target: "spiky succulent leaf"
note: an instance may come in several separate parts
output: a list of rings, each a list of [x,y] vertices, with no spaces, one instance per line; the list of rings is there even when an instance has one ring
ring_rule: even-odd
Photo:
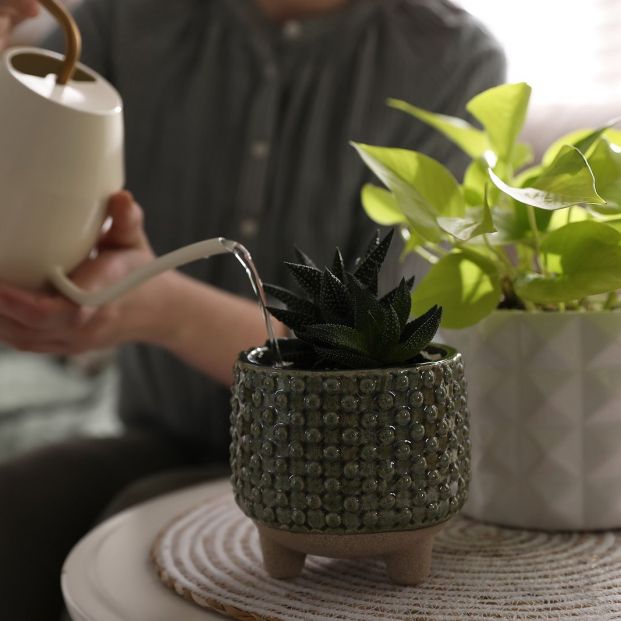
[[[399,285],[384,295],[380,300],[381,303],[390,303],[392,304],[394,296],[398,294],[399,290],[402,286],[404,282],[409,294],[414,284],[415,280],[415,275],[407,279],[403,278]]]
[[[287,339],[280,342],[280,350],[284,359],[295,364],[306,367],[312,366],[316,359],[316,355],[313,346],[299,339]],[[265,343],[269,346],[269,341]]]
[[[310,295],[315,300],[319,300],[321,289],[322,272],[317,268],[297,263],[285,262],[286,266],[292,274],[302,289]]]
[[[305,265],[309,267],[317,268],[317,267],[313,260],[309,256],[296,246],[294,246],[294,250],[298,263]]]
[[[419,328],[427,322],[428,318],[436,316],[441,320],[442,308],[436,305],[435,305],[427,311],[407,324],[402,334],[401,340],[404,342],[408,340]]]
[[[353,273],[346,270],[340,250],[336,250],[332,266],[321,272],[305,254],[296,249],[300,263],[285,263],[307,296],[300,295],[279,287],[267,284],[266,291],[287,305],[288,309],[268,308],[271,313],[290,327],[303,345],[301,355],[295,358],[310,367],[314,366],[306,352],[313,351],[316,366],[320,364],[336,368],[369,368],[403,364],[422,359],[419,354],[430,342],[439,326],[442,309],[435,307],[408,324],[411,307],[410,291],[414,283],[414,278],[404,279],[380,300],[377,295],[378,274],[386,257],[393,233],[381,239],[378,232],[361,259],[357,261]]]
[[[319,304],[322,316],[325,321],[344,323],[349,326],[353,321],[353,317],[352,300],[346,287],[327,267],[322,274],[321,290]]]
[[[398,286],[383,297],[380,301],[383,307],[391,306],[395,311],[399,319],[401,331],[405,328],[411,312],[411,297],[410,293],[411,285],[410,287],[404,277]]]
[[[381,319],[383,314],[383,310],[381,305],[375,295],[360,281],[354,275],[348,274],[348,289],[353,300],[354,316],[354,327],[368,335],[370,340],[372,334],[377,333],[378,329],[378,323]]]
[[[400,341],[402,330],[401,322],[397,313],[391,305],[389,305],[382,308],[381,330],[378,341],[380,345],[378,353],[381,355],[385,348]]]
[[[295,331],[309,324],[309,318],[305,315],[291,310],[268,306],[266,308],[270,314],[290,328],[290,329]]]
[[[374,235],[363,254],[358,258],[356,259],[355,264],[356,268],[362,261],[365,258],[375,250],[380,243],[381,239],[380,232],[377,228]]]
[[[344,261],[340,250],[337,246],[335,253],[335,256],[333,261],[332,270],[333,274],[344,284],[346,281],[345,270],[346,272]]]
[[[357,266],[353,274],[376,295],[377,293],[377,284],[378,274],[387,254],[394,232],[393,229],[367,254]]]
[[[353,369],[377,368],[377,362],[373,357],[356,354],[356,353],[343,350],[329,349],[319,347],[315,347],[318,356],[324,364],[338,368]]]
[[[296,333],[302,340],[316,344],[321,347],[331,347],[349,350],[363,354],[368,354],[367,344],[363,335],[357,330],[347,326],[336,324],[317,324],[306,326],[302,329],[296,331]]]
[[[275,298],[286,305],[289,310],[307,316],[310,323],[320,319],[318,315],[316,305],[309,301],[298,296],[289,290],[275,285],[264,284],[264,289],[265,293]]]
[[[439,328],[442,315],[442,307],[434,306],[407,326],[402,338],[404,338],[401,343],[388,351],[387,355],[393,362],[406,362],[412,359],[422,351],[432,340]]]

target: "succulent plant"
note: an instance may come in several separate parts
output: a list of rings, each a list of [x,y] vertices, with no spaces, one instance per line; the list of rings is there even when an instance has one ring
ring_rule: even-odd
[[[402,279],[399,285],[382,297],[378,297],[378,276],[391,242],[393,230],[382,239],[378,231],[363,256],[356,260],[353,271],[346,270],[341,252],[337,247],[332,267],[320,270],[306,254],[296,248],[297,262],[284,262],[304,293],[300,295],[282,287],[266,284],[264,291],[285,304],[288,308],[267,307],[270,313],[290,328],[312,353],[316,364],[332,368],[359,369],[399,365],[415,362],[434,337],[440,324],[442,309],[436,305],[410,322],[411,293],[415,278]]]

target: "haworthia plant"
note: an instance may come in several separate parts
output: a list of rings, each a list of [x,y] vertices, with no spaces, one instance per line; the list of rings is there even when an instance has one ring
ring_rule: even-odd
[[[351,271],[346,269],[341,253],[337,248],[332,265],[321,270],[302,251],[296,251],[299,262],[284,262],[302,291],[297,293],[275,285],[265,284],[265,292],[285,304],[286,308],[268,307],[269,312],[292,330],[298,339],[307,344],[316,364],[328,368],[359,369],[402,365],[414,362],[435,336],[441,321],[442,309],[435,304],[411,321],[411,292],[415,278],[403,279],[398,285],[382,297],[378,297],[378,277],[393,236],[392,230],[383,239],[377,234]]]

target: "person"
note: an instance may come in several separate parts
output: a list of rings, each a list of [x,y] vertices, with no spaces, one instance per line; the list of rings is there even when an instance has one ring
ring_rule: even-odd
[[[286,280],[282,260],[295,244],[325,262],[337,244],[350,260],[367,244],[374,228],[359,204],[360,187],[372,178],[348,141],[415,148],[443,161],[458,174],[466,161],[450,143],[422,124],[385,104],[391,96],[446,114],[464,115],[464,103],[476,93],[503,80],[504,58],[497,43],[471,16],[444,0],[87,0],[75,12],[84,40],[83,62],[109,79],[123,96],[126,128],[127,190],[111,196],[108,208],[113,225],[99,240],[97,256],[82,263],[71,276],[80,285],[90,289],[114,281],[155,255],[204,238],[222,236],[242,242],[250,251],[265,281],[282,283]],[[61,563],[75,541],[90,528],[119,491],[147,476],[184,467],[226,464],[228,457],[228,388],[237,352],[265,341],[265,328],[244,273],[231,257],[217,257],[162,275],[100,309],[81,308],[51,291],[30,292],[0,284],[0,341],[21,350],[64,355],[120,345],[120,415],[127,431],[118,438],[72,440],[25,454],[0,466],[0,549],[10,562],[0,567],[0,617],[10,619],[52,619],[62,603],[57,585]],[[35,0],[0,0],[0,37],[6,37],[12,26],[38,12]],[[154,489],[164,490],[192,480],[192,476],[160,475]],[[56,32],[45,45],[62,51],[62,36]]]

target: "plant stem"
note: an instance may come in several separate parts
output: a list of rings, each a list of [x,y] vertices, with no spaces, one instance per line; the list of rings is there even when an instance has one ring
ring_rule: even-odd
[[[572,211],[574,208],[574,206],[572,206],[567,209],[567,222],[565,223],[570,224],[571,222]]]
[[[604,304],[604,309],[611,310],[615,308],[617,304],[619,295],[618,296],[618,291],[614,290],[616,291],[611,291],[608,295],[606,300]]]
[[[427,250],[421,246],[417,246],[414,250],[416,253],[428,262],[433,265],[437,263],[439,259],[438,256]]]
[[[541,244],[539,231],[536,220],[535,209],[532,205],[527,205],[528,217],[533,236],[534,248],[534,262],[536,271],[540,274],[546,274],[546,270],[542,266],[540,258],[541,252]]]
[[[483,234],[484,242],[487,248],[497,256],[507,269],[509,275],[513,278],[515,275],[515,270],[514,266],[509,259],[506,254],[502,249],[492,246],[488,238],[487,234]]]
[[[425,245],[429,251],[431,251],[440,255],[445,255],[449,254],[449,252],[441,246],[438,244],[430,242],[426,242]]]
[[[559,302],[559,312],[564,313],[566,310],[566,304],[561,302],[560,304]]]

